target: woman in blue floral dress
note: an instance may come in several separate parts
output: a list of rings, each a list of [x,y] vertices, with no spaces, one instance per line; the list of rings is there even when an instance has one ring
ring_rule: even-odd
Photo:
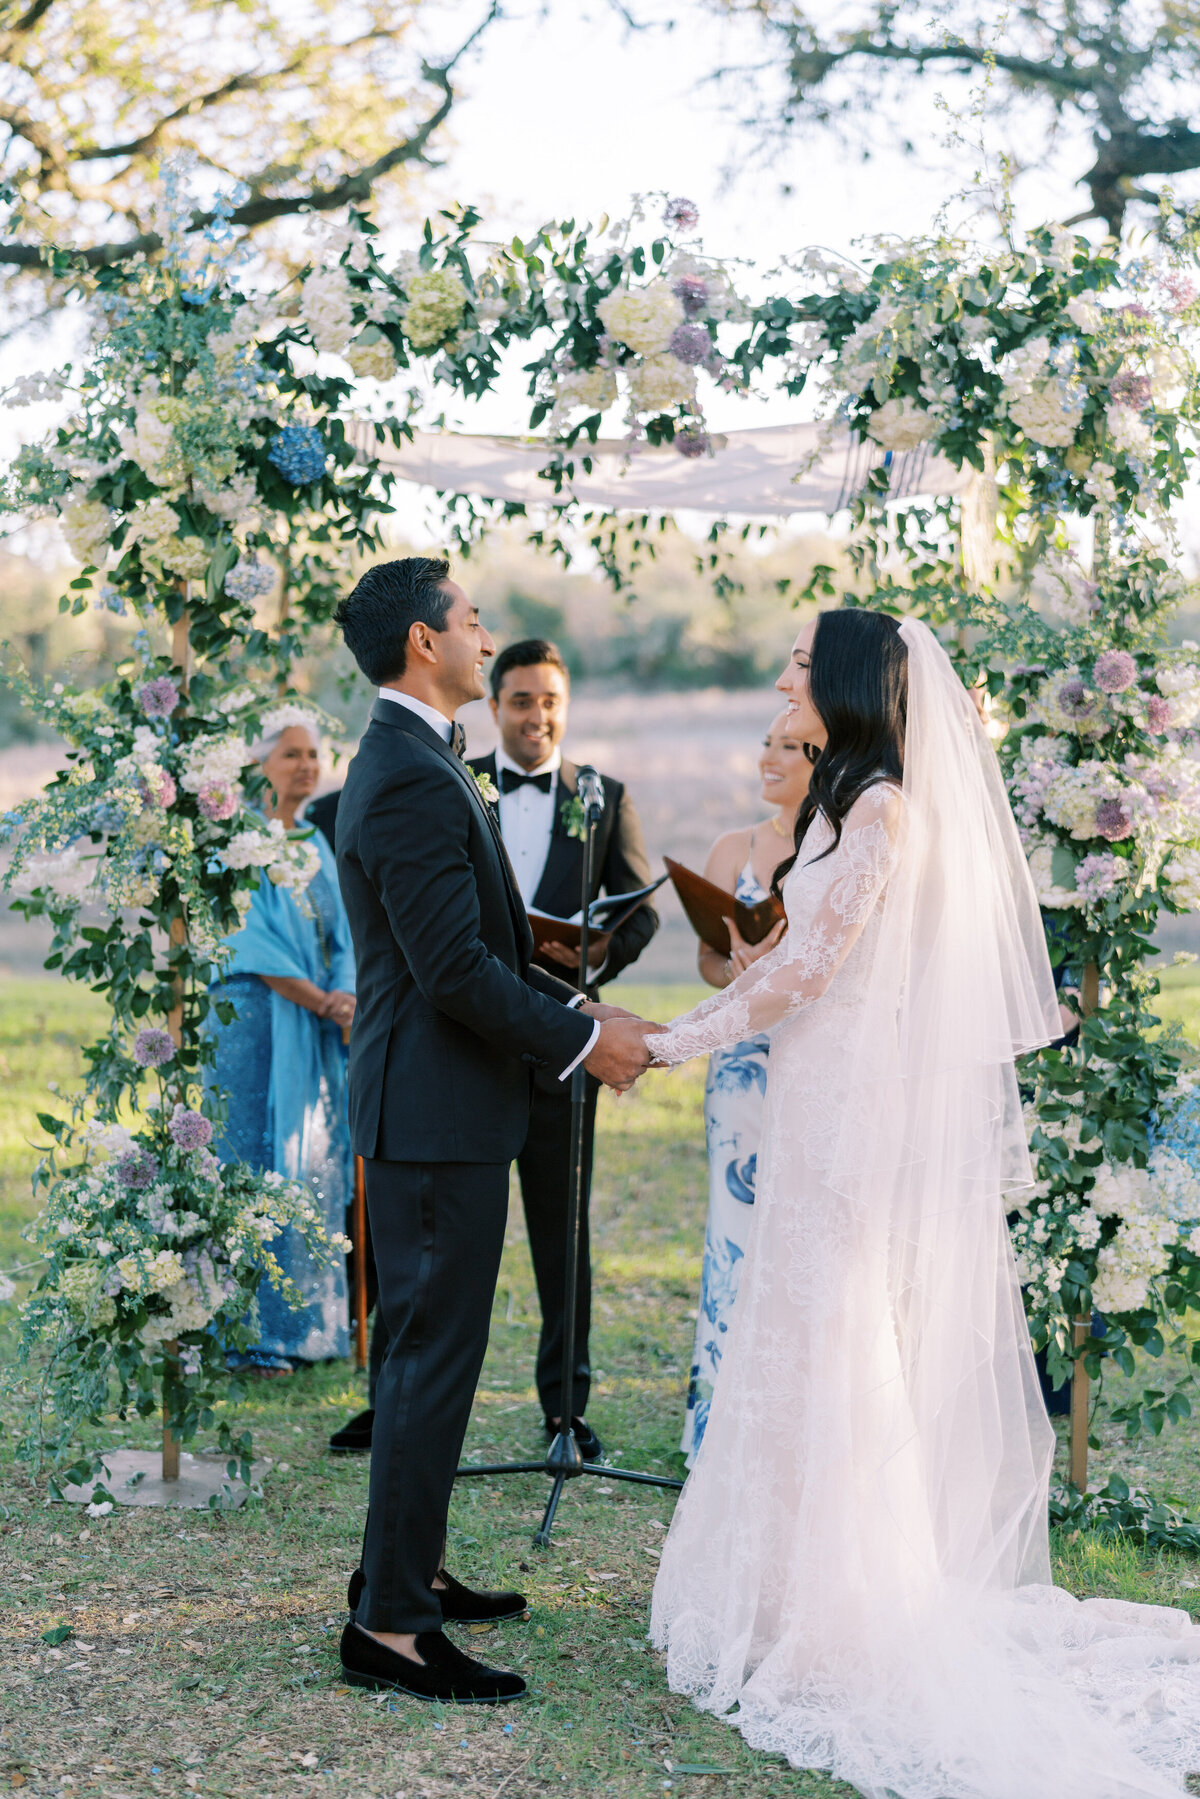
[[[690,1468],[701,1444],[736,1295],[754,1204],[758,1144],[770,1036],[763,1034],[714,1053],[710,1059],[705,1097],[705,1121],[709,1168],[709,1200],[696,1335],[681,1448]],[[804,743],[790,731],[787,711],[776,716],[765,737],[759,763],[762,798],[779,810],[763,822],[722,835],[712,846],[704,872],[707,878],[749,904],[764,898],[776,868],[791,852],[795,814],[808,787],[811,764]],[[776,944],[783,928],[780,924],[759,945],[747,945],[729,920],[732,949],[728,958],[702,942],[698,956],[699,973],[711,987],[722,988]]]
[[[317,830],[311,840],[322,866],[300,899],[262,877],[242,928],[228,940],[233,959],[211,997],[234,1004],[237,1015],[226,1025],[211,1014],[217,1061],[211,1079],[230,1095],[227,1121],[214,1148],[223,1160],[245,1162],[307,1181],[329,1234],[343,1232],[352,1183],[343,1034],[354,1016],[354,961],[332,851]],[[289,1375],[297,1365],[349,1355],[347,1280],[344,1259],[320,1267],[290,1228],[268,1246],[301,1293],[303,1305],[295,1310],[265,1282],[258,1297],[259,1338],[255,1347],[239,1360],[265,1375]],[[320,777],[319,744],[301,709],[289,705],[268,716],[259,760],[273,792],[265,811],[291,829]]]

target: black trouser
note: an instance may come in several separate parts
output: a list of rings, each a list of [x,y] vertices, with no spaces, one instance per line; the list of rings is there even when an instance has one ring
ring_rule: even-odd
[[[441,1629],[441,1609],[431,1586],[442,1561],[450,1496],[486,1346],[507,1215],[509,1164],[419,1164],[365,1160],[366,1199],[378,1279],[378,1305],[389,1338],[375,1397],[368,1514],[363,1551],[364,1591],[355,1617],[372,1631],[415,1632]]]
[[[594,1135],[599,1083],[588,1076],[584,1123],[583,1206],[580,1221],[577,1300],[574,1340],[572,1404],[564,1410],[561,1392],[571,1135],[570,1080],[553,1093],[535,1085],[528,1137],[517,1162],[527,1229],[542,1316],[536,1371],[539,1398],[547,1418],[584,1415],[590,1392],[589,1340],[591,1312],[591,1281],[588,1210],[594,1151]]]
[[[542,1316],[536,1374],[539,1397],[547,1418],[561,1417],[561,1370],[565,1296],[566,1235],[570,1152],[571,1112],[569,1093],[551,1093],[538,1087],[534,1094],[528,1139],[518,1162],[526,1221]],[[584,1166],[584,1202],[580,1227],[572,1416],[584,1415],[590,1391],[589,1341],[591,1306],[591,1283],[588,1208],[594,1153],[594,1135],[599,1083],[588,1077],[585,1113]],[[387,1353],[388,1333],[383,1308],[377,1308],[370,1346],[369,1404],[375,1406],[380,1371]],[[368,1294],[373,1298],[373,1276],[369,1276]]]

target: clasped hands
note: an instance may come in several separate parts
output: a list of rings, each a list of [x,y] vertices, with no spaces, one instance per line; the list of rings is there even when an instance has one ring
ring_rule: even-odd
[[[585,1069],[605,1084],[619,1092],[627,1091],[654,1061],[647,1039],[666,1030],[666,1026],[642,1019],[620,1007],[588,1001],[577,1008],[587,1016],[600,1021],[601,1029],[595,1044],[584,1062]]]

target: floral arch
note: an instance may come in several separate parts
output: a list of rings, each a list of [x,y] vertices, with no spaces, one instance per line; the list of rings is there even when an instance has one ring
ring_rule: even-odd
[[[1162,1351],[1200,1300],[1200,1184],[1185,1150],[1197,1077],[1180,1040],[1158,1030],[1148,957],[1157,915],[1200,906],[1200,648],[1168,644],[1166,624],[1184,591],[1171,519],[1196,452],[1197,378],[1191,347],[1199,317],[1190,246],[1149,264],[1052,227],[991,252],[941,238],[880,248],[865,268],[809,251],[763,276],[705,254],[689,202],[673,200],[658,231],[643,218],[594,231],[570,222],[497,245],[467,209],[427,222],[419,246],[391,263],[361,215],[328,232],[313,265],[278,294],[244,292],[222,223],[195,237],[177,222],[160,262],[89,277],[97,333],[82,369],[17,382],[8,404],[70,393],[74,410],[47,442],[25,447],[8,473],[6,504],[17,516],[55,514],[82,571],[61,604],[129,609],[142,620],[133,655],[96,691],[38,691],[19,667],[7,674],[72,747],[69,768],[2,824],[12,852],[6,885],[55,928],[50,965],[106,994],[113,1011],[69,1120],[40,1118],[51,1143],[38,1173],[44,1272],[25,1306],[26,1380],[39,1387],[42,1438],[61,1454],[111,1403],[164,1412],[175,1442],[210,1428],[225,1379],[223,1341],[236,1340],[265,1267],[258,1247],[286,1220],[319,1237],[302,1187],[217,1165],[207,1147],[221,1102],[203,1089],[209,983],[260,873],[303,892],[313,859],[302,838],[262,824],[249,745],[270,720],[291,659],[330,620],[351,555],[372,550],[431,398],[487,394],[511,356],[525,356],[530,407],[521,456],[541,501],[445,486],[447,534],[466,553],[495,519],[527,518],[531,540],[562,557],[582,534],[613,584],[666,520],[654,507],[624,508],[586,484],[603,458],[676,457],[719,478],[726,444],[705,418],[713,393],[804,394],[814,441],[792,472],[802,483],[834,442],[851,445],[863,468],[849,500],[851,579],[844,593],[822,566],[797,598],[915,609],[942,631],[968,681],[984,683],[1006,732],[1000,748],[1051,932],[1083,1022],[1079,1047],[1040,1054],[1026,1072],[1040,1186],[1012,1228],[1033,1332],[1055,1379]],[[895,505],[901,466],[916,455],[947,471],[938,492]],[[406,408],[367,409],[347,373],[373,383],[413,380]],[[1181,1384],[1126,1409],[1133,1429],[1189,1409]],[[717,516],[699,559],[720,583],[726,520]],[[1073,1475],[1082,1486],[1087,1422],[1079,1413]],[[615,449],[598,434],[617,408],[626,434]],[[283,587],[277,619],[263,625],[263,595]]]

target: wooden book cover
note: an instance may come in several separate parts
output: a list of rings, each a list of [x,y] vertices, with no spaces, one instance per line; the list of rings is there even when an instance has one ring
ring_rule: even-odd
[[[772,894],[754,903],[745,902],[672,859],[664,857],[664,861],[688,919],[700,939],[722,955],[728,955],[732,944],[724,920],[731,917],[744,941],[750,944],[758,944],[785,915],[783,903]]]

